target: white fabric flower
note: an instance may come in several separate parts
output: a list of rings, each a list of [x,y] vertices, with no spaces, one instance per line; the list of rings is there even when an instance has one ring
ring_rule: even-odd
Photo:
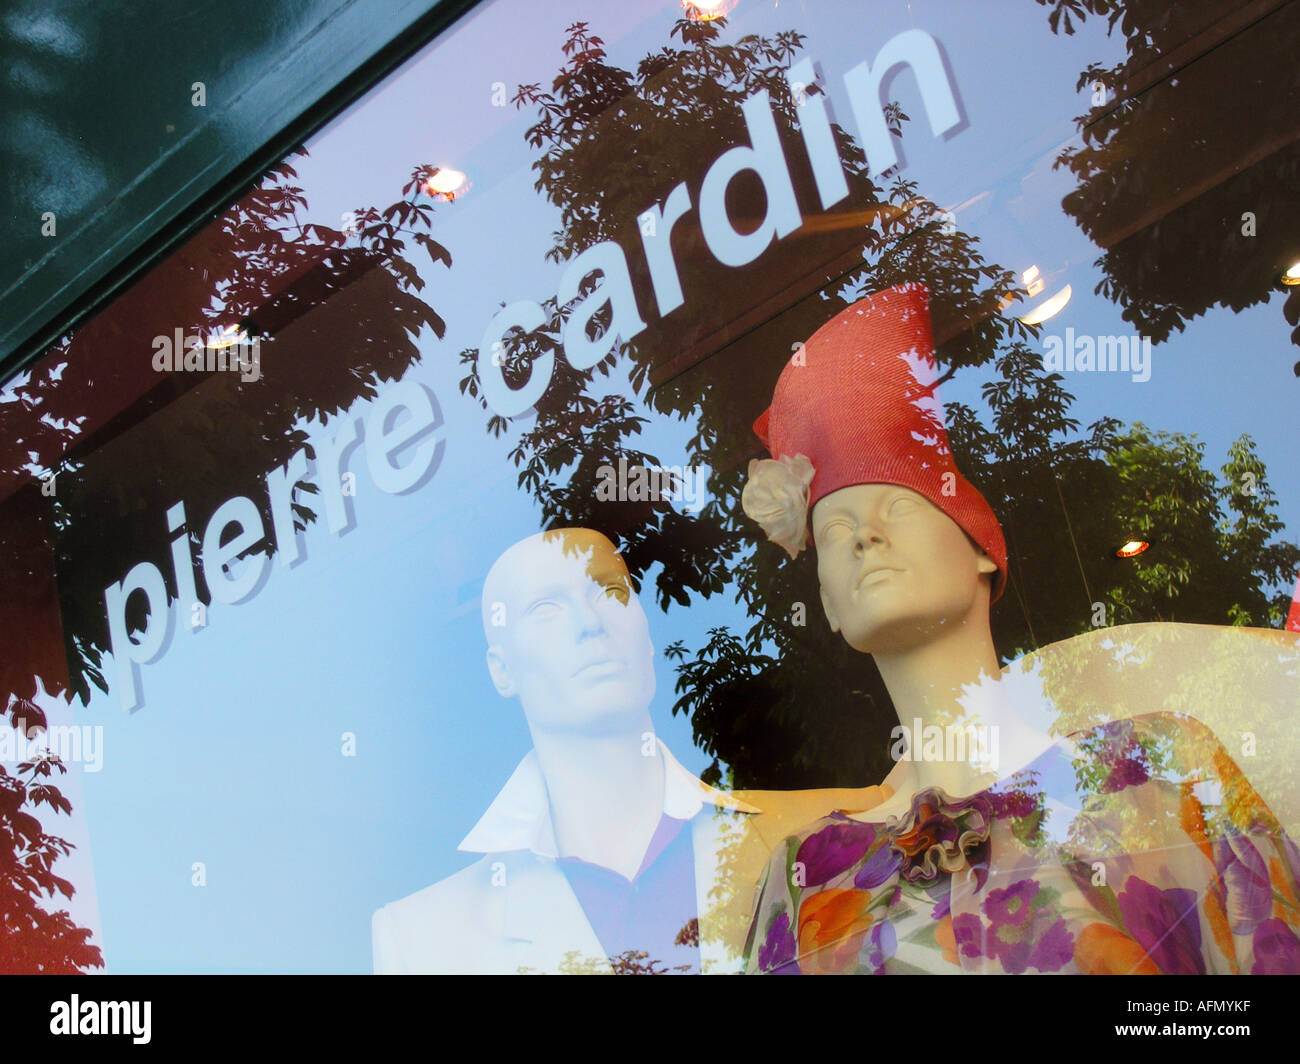
[[[748,469],[748,479],[742,493],[742,507],[747,515],[759,524],[769,540],[780,546],[794,559],[807,544],[807,526],[809,503],[809,488],[815,472],[811,462],[802,454],[774,459],[751,459]]]

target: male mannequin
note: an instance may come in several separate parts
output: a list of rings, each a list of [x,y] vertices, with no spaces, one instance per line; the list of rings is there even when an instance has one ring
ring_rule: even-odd
[[[503,552],[485,579],[482,610],[489,672],[499,695],[519,699],[535,747],[460,847],[486,856],[464,871],[376,912],[372,927],[376,974],[427,972],[485,973],[677,970],[728,971],[737,969],[737,950],[724,950],[711,932],[709,893],[719,875],[726,831],[739,838],[748,806],[705,785],[685,770],[655,737],[649,709],[655,690],[654,647],[625,565],[607,538],[587,529],[568,529],[531,536]]]

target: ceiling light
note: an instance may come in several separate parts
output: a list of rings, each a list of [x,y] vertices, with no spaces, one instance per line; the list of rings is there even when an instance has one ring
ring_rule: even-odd
[[[457,170],[446,168],[439,168],[434,170],[425,185],[426,189],[431,195],[444,197],[449,201],[454,200],[457,193],[463,191],[466,181],[466,174]]]
[[[682,0],[682,6],[688,19],[703,22],[713,21],[724,16],[736,6],[737,0]]]
[[[1027,325],[1036,325],[1046,321],[1060,312],[1068,303],[1072,295],[1072,288],[1069,284],[1018,319]]]
[[[210,335],[203,346],[210,349],[219,350],[244,343],[249,339],[239,325],[228,325]]]

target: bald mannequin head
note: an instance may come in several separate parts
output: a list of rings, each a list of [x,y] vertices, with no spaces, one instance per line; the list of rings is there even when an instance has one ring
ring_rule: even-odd
[[[495,687],[503,697],[518,697],[532,730],[615,733],[644,723],[655,691],[652,645],[645,615],[633,590],[628,570],[610,540],[588,529],[565,529],[534,535],[510,547],[497,559],[485,579],[482,604],[483,627],[488,644],[487,663]]]

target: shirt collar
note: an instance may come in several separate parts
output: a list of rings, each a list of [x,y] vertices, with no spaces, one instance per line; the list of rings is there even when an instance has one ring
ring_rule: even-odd
[[[523,759],[487,810],[458,847],[462,851],[478,853],[499,853],[528,850],[541,857],[556,859],[558,851],[546,788],[535,750],[531,750]],[[680,820],[691,820],[707,804],[717,808],[746,813],[759,812],[757,808],[705,784],[681,765],[661,740],[656,740],[664,768],[664,815]]]

